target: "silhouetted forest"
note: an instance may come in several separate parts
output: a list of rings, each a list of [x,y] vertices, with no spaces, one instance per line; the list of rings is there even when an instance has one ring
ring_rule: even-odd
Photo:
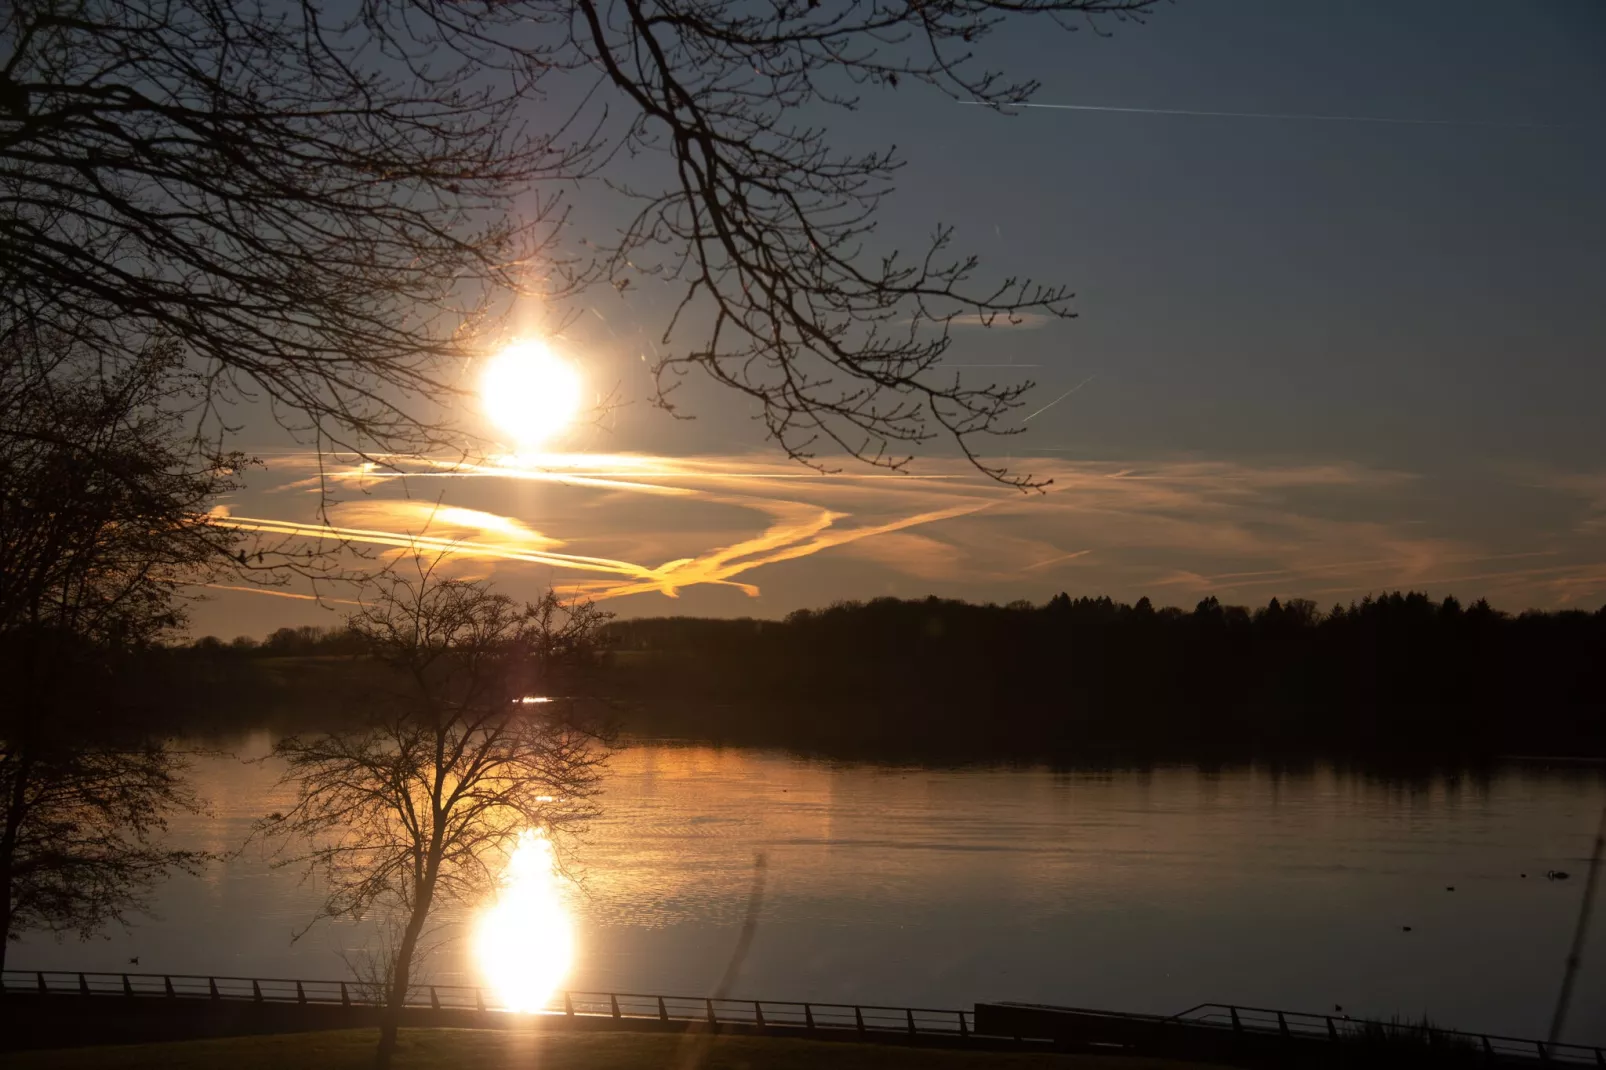
[[[980,605],[935,599],[847,602],[780,620],[669,618],[617,620],[607,626],[613,652],[599,685],[620,701],[624,728],[639,734],[732,743],[780,745],[843,755],[983,755],[1059,759],[1114,751],[1183,757],[1252,752],[1371,756],[1606,755],[1606,610],[1507,614],[1478,603],[1395,593],[1321,611],[1309,600],[1276,601],[1254,610],[1207,598],[1190,610],[1059,595],[1045,604]],[[262,643],[203,640],[192,649],[214,664],[256,665],[258,701],[270,703],[277,688],[313,689],[328,699],[337,680],[351,681],[361,653],[349,635],[312,629],[282,629]]]

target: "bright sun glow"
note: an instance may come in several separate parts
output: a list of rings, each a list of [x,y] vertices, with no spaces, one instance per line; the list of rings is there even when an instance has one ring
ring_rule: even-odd
[[[560,892],[560,878],[555,869],[551,844],[540,830],[524,830],[512,855],[495,902],[479,919],[475,943],[479,967],[503,1007],[519,1013],[544,1010],[571,967],[574,949],[573,925]]]
[[[527,450],[541,445],[572,423],[581,406],[581,380],[574,367],[553,353],[545,343],[538,340],[523,340],[510,345],[492,360],[481,382],[482,400],[485,413],[496,426],[511,437],[519,448]]]

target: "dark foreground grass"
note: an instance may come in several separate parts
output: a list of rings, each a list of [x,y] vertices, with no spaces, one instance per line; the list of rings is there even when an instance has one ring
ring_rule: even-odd
[[[755,1037],[631,1033],[543,1034],[493,1030],[402,1030],[395,1070],[1177,1070],[1198,1065],[1130,1057],[984,1052]],[[339,1031],[14,1053],[5,1055],[6,1070],[325,1070],[369,1070],[378,1034],[372,1030]]]
[[[1402,1019],[1397,1016],[1388,1022],[1370,1021],[1354,1024],[1342,1035],[1351,1049],[1374,1063],[1393,1058],[1395,1065],[1408,1062],[1416,1066],[1449,1067],[1483,1065],[1484,1059],[1480,1045],[1470,1037],[1446,1031],[1425,1017],[1419,1020]]]

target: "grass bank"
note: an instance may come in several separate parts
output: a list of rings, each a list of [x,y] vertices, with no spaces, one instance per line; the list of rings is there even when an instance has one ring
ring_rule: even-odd
[[[1199,1065],[1130,1057],[978,1052],[741,1036],[691,1037],[676,1034],[608,1033],[544,1035],[499,1030],[403,1030],[395,1070],[667,1070],[1178,1070]],[[340,1031],[12,1053],[4,1059],[8,1070],[317,1070],[369,1070],[378,1033],[371,1030]]]

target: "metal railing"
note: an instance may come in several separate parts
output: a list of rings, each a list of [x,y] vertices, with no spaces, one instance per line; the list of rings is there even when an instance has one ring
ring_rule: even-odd
[[[689,1023],[812,1030],[854,1031],[862,1034],[967,1037],[974,1031],[967,1011],[927,1008],[698,997],[635,993],[561,992],[536,1015]],[[383,999],[373,986],[352,981],[163,974],[7,970],[0,974],[0,994],[108,996],[335,1005],[351,1007],[377,1006]],[[419,984],[409,989],[407,1007],[507,1013],[478,986]]]
[[[883,1040],[895,1036],[968,1039],[976,1034],[973,1012],[951,1009],[579,991],[558,993],[536,1014],[598,1021],[610,1019],[633,1023],[699,1023],[763,1030],[851,1032]],[[1212,1003],[1201,1004],[1169,1017],[1040,1005],[1034,1009],[1102,1020],[1123,1027],[1184,1025],[1225,1032],[1334,1042],[1399,1041],[1420,1037],[1422,1045],[1456,1048],[1494,1060],[1533,1060],[1606,1069],[1606,1049],[1442,1028],[1423,1024],[1355,1019],[1345,1016]],[[118,996],[137,999],[209,1000],[353,1007],[377,1007],[383,999],[372,985],[349,981],[168,974],[6,970],[0,973],[0,996],[14,993],[41,996]],[[406,1004],[410,1008],[507,1013],[478,986],[421,984],[412,986]]]
[[[1318,1014],[1224,1004],[1200,1004],[1163,1020],[1235,1031],[1338,1042],[1364,1043],[1370,1041],[1415,1042],[1429,1048],[1457,1049],[1489,1058],[1535,1060],[1606,1068],[1606,1049],[1596,1046],[1570,1044],[1463,1031],[1423,1023],[1391,1022],[1352,1018],[1346,1015]]]

